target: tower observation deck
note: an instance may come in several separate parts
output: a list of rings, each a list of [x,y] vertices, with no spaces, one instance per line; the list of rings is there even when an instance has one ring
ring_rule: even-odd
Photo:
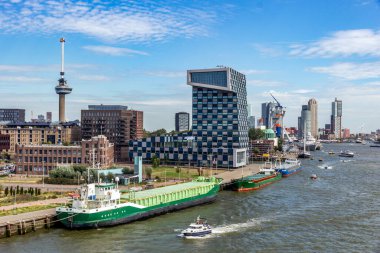
[[[67,82],[64,77],[64,47],[65,39],[61,37],[60,41],[61,45],[61,66],[60,79],[58,80],[58,84],[55,88],[56,93],[59,95],[59,122],[65,122],[65,96],[66,94],[70,94],[72,92],[72,88],[67,85]]]

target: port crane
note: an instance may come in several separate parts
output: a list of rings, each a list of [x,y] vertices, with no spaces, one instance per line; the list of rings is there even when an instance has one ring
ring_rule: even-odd
[[[283,119],[284,115],[285,117],[285,112],[284,108],[281,104],[274,96],[272,93],[269,93],[274,100],[275,100],[277,104],[275,107],[274,115],[273,120],[274,120],[273,124],[273,128],[275,128],[277,136],[283,138],[284,136]]]

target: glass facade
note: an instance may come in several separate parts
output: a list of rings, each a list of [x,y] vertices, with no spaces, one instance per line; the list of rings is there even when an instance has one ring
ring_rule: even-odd
[[[211,72],[191,72],[191,82],[195,83],[211,85],[223,87],[227,87],[227,71],[215,71]]]

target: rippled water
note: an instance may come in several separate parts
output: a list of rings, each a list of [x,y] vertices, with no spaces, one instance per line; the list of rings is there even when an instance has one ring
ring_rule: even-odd
[[[155,252],[327,252],[380,252],[380,149],[357,144],[325,144],[325,151],[313,152],[314,160],[304,160],[302,172],[271,185],[259,191],[243,193],[229,192],[221,192],[216,203],[192,208],[142,221],[110,228],[82,231],[71,231],[63,229],[42,230],[38,232],[6,239],[0,240],[0,252]],[[200,239],[185,239],[177,237],[181,230],[187,227],[198,215],[205,216],[214,228],[214,232],[211,236]],[[349,148],[357,154],[354,158],[346,159],[328,155],[328,151],[333,150],[338,154],[341,150]],[[312,174],[318,174],[318,179],[313,181],[308,178]],[[322,157],[322,162],[318,161]]]

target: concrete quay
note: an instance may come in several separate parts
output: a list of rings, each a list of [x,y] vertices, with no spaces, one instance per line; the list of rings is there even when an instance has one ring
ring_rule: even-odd
[[[56,214],[55,208],[31,212],[15,215],[0,217],[0,238],[10,237],[14,235],[22,235],[32,231],[43,228],[48,229],[55,224]]]

